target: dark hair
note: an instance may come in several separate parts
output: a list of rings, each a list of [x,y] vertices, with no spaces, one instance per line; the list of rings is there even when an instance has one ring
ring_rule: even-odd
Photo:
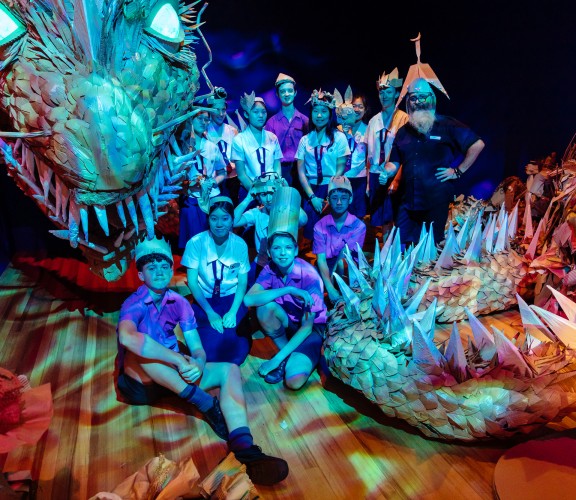
[[[219,201],[214,203],[214,204],[210,206],[209,213],[208,215],[211,215],[216,209],[221,208],[233,218],[234,218],[234,208],[233,204],[232,204],[227,201]]]
[[[336,116],[335,109],[328,108],[330,112],[330,118],[328,123],[326,126],[326,135],[330,141],[328,148],[332,146],[334,142],[334,133],[337,129],[337,120]],[[309,131],[316,130],[316,126],[314,125],[312,117],[313,117],[313,113],[314,105],[311,104],[309,114]]]
[[[268,117],[269,113],[270,114],[268,107],[265,102],[259,101],[255,101],[250,111],[258,104],[261,104],[264,108]],[[248,118],[249,111],[242,109],[243,113],[246,118]]]
[[[167,261],[172,267],[173,261],[163,254],[157,253],[152,253],[141,257],[136,261],[136,266],[139,273],[143,270],[144,266],[152,262],[160,262]]]
[[[275,92],[278,97],[279,97],[279,87],[286,83],[291,83],[295,92],[296,92],[296,85],[294,81],[287,80],[283,80],[285,81],[281,81],[279,84],[275,84]]]
[[[268,238],[267,243],[268,249],[270,249],[273,244],[274,240],[278,237],[287,237],[293,242],[296,247],[298,246],[297,243],[292,235],[286,232],[275,232]]]
[[[363,117],[361,121],[364,123],[368,123],[368,119],[370,112],[370,108],[367,101],[366,96],[362,94],[354,94],[352,101],[353,102],[358,99],[362,100],[362,102],[364,106],[364,113]]]

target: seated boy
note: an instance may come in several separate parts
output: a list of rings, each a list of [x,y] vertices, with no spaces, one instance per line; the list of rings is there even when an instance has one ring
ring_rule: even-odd
[[[300,205],[300,196],[294,188],[282,187],[277,190],[268,228],[268,250],[271,261],[262,271],[254,284],[245,296],[244,301],[247,306],[256,308],[256,315],[264,333],[272,338],[279,351],[271,359],[260,366],[259,373],[269,383],[277,383],[283,380],[288,388],[295,390],[300,389],[306,382],[319,361],[326,321],[326,307],[323,301],[323,289],[322,280],[313,266],[296,256],[298,252],[296,241],[298,231],[297,216]],[[286,197],[292,198],[293,203],[289,203],[284,195],[287,191],[292,193]]]
[[[254,262],[252,263],[248,279],[249,287],[253,284],[256,278],[264,267],[268,264],[269,260],[267,248],[267,234],[269,222],[269,215],[272,208],[272,202],[275,191],[278,187],[286,185],[286,181],[274,173],[267,173],[255,179],[247,197],[235,208],[234,215],[234,227],[249,227],[254,226],[254,237],[257,254]],[[303,209],[300,209],[298,220],[299,227],[305,226],[307,220],[307,216]],[[254,198],[259,206],[246,210]]]
[[[332,281],[332,274],[338,264],[342,261],[344,248],[346,243],[353,256],[357,253],[356,248],[356,243],[363,247],[366,231],[366,225],[359,219],[347,211],[352,200],[353,192],[350,180],[344,176],[335,176],[330,179],[328,190],[328,200],[331,213],[325,216],[316,223],[314,227],[313,251],[317,257],[317,266],[327,291],[330,301],[334,303],[341,297],[340,292],[335,287]]]
[[[123,303],[121,308],[118,327],[119,353],[118,391],[131,403],[140,405],[151,404],[162,397],[175,394],[196,406],[217,434],[228,441],[229,448],[240,462],[246,464],[248,475],[255,484],[274,484],[284,479],[288,473],[288,465],[284,460],[266,455],[255,445],[247,421],[246,408],[240,371],[237,365],[221,362],[206,363],[206,356],[196,329],[195,317],[189,302],[182,296],[168,288],[173,272],[173,260],[169,244],[164,240],[153,239],[139,243],[135,249],[138,277],[145,283]],[[180,325],[189,355],[180,352],[174,328]],[[221,407],[218,399],[204,391],[219,387]]]

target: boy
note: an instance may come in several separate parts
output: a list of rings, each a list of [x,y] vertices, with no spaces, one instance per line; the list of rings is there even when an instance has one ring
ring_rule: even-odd
[[[268,250],[271,261],[262,271],[254,284],[245,296],[244,301],[247,307],[256,307],[256,314],[263,332],[272,338],[278,349],[272,359],[263,363],[259,369],[259,374],[269,383],[274,384],[283,380],[288,388],[298,390],[304,385],[319,361],[326,321],[326,307],[323,301],[323,289],[322,280],[313,266],[297,257],[298,248],[296,243],[298,230],[297,217],[300,207],[300,196],[294,188],[282,187],[276,191],[268,229]]]
[[[313,251],[317,257],[317,266],[327,291],[330,301],[335,303],[341,296],[332,281],[332,274],[337,265],[341,262],[345,245],[347,244],[352,254],[356,254],[356,243],[363,247],[366,231],[366,225],[359,219],[347,211],[352,200],[353,190],[349,179],[344,176],[335,176],[330,179],[328,190],[328,200],[331,212],[316,223],[314,229]]]
[[[135,254],[138,277],[145,283],[123,303],[121,308],[118,327],[119,351],[119,366],[118,389],[130,403],[140,405],[153,403],[161,397],[175,394],[196,406],[217,434],[228,441],[229,448],[240,462],[246,465],[248,475],[255,484],[274,484],[284,479],[288,473],[288,465],[284,460],[266,455],[255,445],[248,425],[240,371],[237,365],[226,363],[205,363],[206,356],[196,329],[196,321],[191,307],[186,299],[168,288],[173,272],[173,260],[169,245],[165,240],[154,239],[137,244]],[[180,352],[174,329],[179,324],[182,330],[185,342],[189,350],[189,355]],[[221,409],[218,399],[205,392],[214,388],[220,388]]]

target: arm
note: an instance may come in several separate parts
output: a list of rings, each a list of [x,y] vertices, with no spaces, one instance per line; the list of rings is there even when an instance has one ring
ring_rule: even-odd
[[[400,166],[399,162],[393,162],[389,161],[384,165],[384,169],[379,178],[379,183],[384,186],[388,181],[388,179],[393,178],[399,170]]]
[[[281,161],[280,159],[276,159],[275,161],[274,159],[273,169],[275,173],[277,173],[280,178],[282,173],[281,170]]]
[[[338,157],[336,164],[335,175],[335,176],[339,176],[343,175],[345,169],[347,158],[347,156]]]
[[[298,174],[304,194],[306,195],[312,205],[313,209],[319,214],[323,211],[324,205],[323,200],[315,196],[313,191],[309,183],[305,173],[304,160],[297,160],[297,164]],[[345,161],[344,164],[345,167]]]
[[[305,226],[308,220],[308,217],[305,211],[301,208],[300,207],[298,226],[301,227]]]
[[[250,188],[248,195],[242,200],[234,210],[234,227],[241,227],[246,226],[248,222],[244,216],[244,213],[250,204],[253,200],[252,192],[252,188]]]
[[[218,171],[217,171],[214,177],[214,179],[219,186],[226,178],[226,171],[224,170],[220,170]]]
[[[220,333],[223,333],[222,319],[212,308],[206,299],[198,283],[198,268],[188,268],[187,273],[187,277],[188,285],[197,304],[205,311],[211,325],[214,329]]]
[[[238,277],[238,282],[235,294],[234,300],[229,311],[223,316],[222,321],[224,328],[232,328],[236,327],[237,315],[238,310],[242,302],[246,292],[248,277],[248,273],[241,273]]]
[[[202,375],[206,362],[206,355],[200,340],[197,329],[189,330],[183,332],[185,342],[191,354],[187,358],[191,367],[187,370],[182,370],[181,375],[187,382],[192,383],[199,379]]]
[[[476,160],[478,156],[485,146],[485,143],[480,139],[479,139],[471,145],[466,152],[465,156],[461,163],[455,168],[441,168],[437,169],[436,177],[443,182],[452,179],[456,179],[458,178],[469,169]],[[456,174],[459,169],[460,175]]]
[[[264,289],[260,284],[255,283],[248,292],[244,295],[244,304],[248,307],[256,307],[264,305],[274,301],[278,298],[289,294],[304,300],[306,306],[313,306],[313,300],[309,293],[292,286],[270,289]]]
[[[320,275],[322,279],[330,301],[334,303],[341,296],[337,289],[333,285],[329,271],[325,252],[317,254],[317,265]]]

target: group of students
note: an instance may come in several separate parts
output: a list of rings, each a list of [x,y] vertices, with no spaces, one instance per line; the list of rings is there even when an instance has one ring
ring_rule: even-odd
[[[225,122],[226,102],[221,93],[193,117],[191,134],[197,154],[191,166],[187,190],[180,201],[180,226],[179,245],[183,250],[181,264],[187,268],[187,282],[192,295],[191,301],[168,289],[173,273],[173,255],[165,240],[144,240],[135,248],[138,276],[144,283],[122,306],[118,327],[119,345],[118,391],[131,404],[149,404],[166,395],[174,394],[195,405],[217,434],[227,442],[256,484],[276,484],[288,475],[288,466],[284,460],[266,455],[255,445],[248,425],[240,369],[251,349],[254,320],[258,322],[257,328],[272,339],[278,351],[259,366],[258,374],[271,384],[282,382],[293,391],[303,387],[320,360],[327,319],[327,303],[335,304],[341,297],[333,281],[334,270],[340,273],[347,247],[352,255],[365,244],[366,226],[362,219],[368,209],[365,194],[370,194],[371,225],[380,226],[392,220],[392,209],[388,193],[392,176],[386,169],[396,132],[407,121],[406,114],[395,107],[402,83],[394,72],[379,79],[378,86],[382,111],[366,124],[362,121],[367,107],[363,97],[341,96],[314,90],[308,119],[294,108],[295,80],[280,73],[275,88],[284,108],[268,121],[265,102],[253,93],[239,100],[247,123],[242,133]],[[311,241],[317,267],[297,256],[302,236]],[[250,263],[248,245],[238,230],[253,226],[255,257]],[[180,325],[186,345],[180,346],[174,329]],[[219,400],[204,391],[219,387]]]

